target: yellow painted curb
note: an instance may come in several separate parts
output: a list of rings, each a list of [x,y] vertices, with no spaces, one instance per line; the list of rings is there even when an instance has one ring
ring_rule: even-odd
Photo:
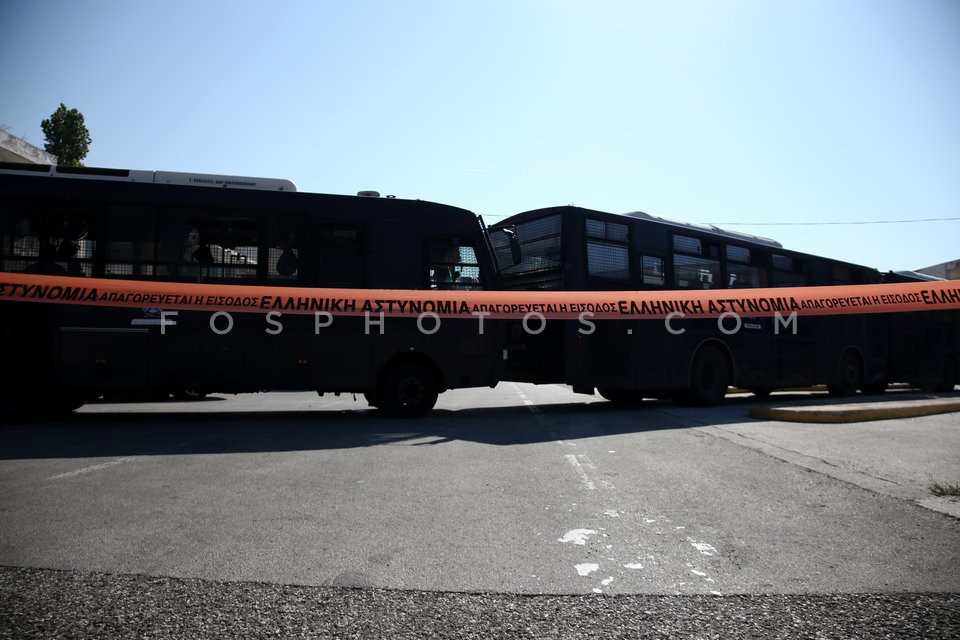
[[[780,421],[810,423],[846,423],[905,418],[956,412],[960,412],[960,399],[928,399],[912,401],[897,401],[885,403],[875,403],[816,406],[772,407],[752,407],[748,414],[754,418]]]

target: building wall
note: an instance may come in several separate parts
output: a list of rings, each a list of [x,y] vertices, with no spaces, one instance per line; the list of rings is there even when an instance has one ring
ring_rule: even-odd
[[[0,161],[11,162],[17,162],[35,164],[57,164],[57,157],[20,139],[4,131],[0,130]]]
[[[916,270],[918,272],[950,280],[960,280],[960,259]]]

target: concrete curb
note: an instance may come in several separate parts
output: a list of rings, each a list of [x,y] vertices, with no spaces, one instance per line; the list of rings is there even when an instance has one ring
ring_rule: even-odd
[[[756,407],[750,408],[749,415],[754,418],[790,422],[815,423],[846,423],[905,418],[956,412],[960,412],[960,398],[930,398],[926,399],[817,406]]]

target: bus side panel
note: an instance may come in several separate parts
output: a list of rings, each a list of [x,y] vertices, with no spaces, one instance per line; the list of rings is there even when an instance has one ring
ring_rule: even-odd
[[[40,397],[51,391],[57,375],[56,368],[57,358],[56,354],[57,332],[52,305],[14,302],[0,304],[0,341],[0,355],[2,362],[0,369],[0,380],[3,406],[19,404],[25,396]]]
[[[574,386],[607,389],[635,389],[638,359],[642,357],[633,346],[637,339],[633,334],[633,322],[617,320],[594,321],[592,329],[575,321],[566,321],[567,329],[567,351],[571,356],[566,364],[565,380]],[[581,332],[591,331],[585,334]]]
[[[904,382],[919,386],[926,386],[939,374],[945,357],[951,357],[955,363],[960,355],[960,313],[953,311],[931,311],[890,314],[888,318],[891,328],[891,382]]]
[[[284,315],[260,315],[253,318],[255,327],[251,337],[250,350],[254,360],[248,365],[248,378],[262,380],[263,389],[278,390],[302,390],[315,388],[311,385],[313,354],[313,344],[318,340],[317,333],[325,329],[316,329],[313,315],[282,314]]]
[[[844,353],[850,351],[856,353],[862,366],[863,380],[864,384],[875,384],[885,382],[888,375],[888,324],[882,317],[871,315],[837,315],[818,317],[800,318],[801,326],[800,331],[806,332],[810,326],[817,354],[815,383],[833,383],[836,379],[839,363]]]
[[[436,373],[441,390],[466,387],[493,386],[497,383],[505,322],[484,320],[482,335],[478,319],[439,319],[428,315],[421,318],[386,318],[381,336],[378,325],[372,324],[368,341],[372,350],[370,379],[376,383],[384,371],[398,361],[409,358],[425,363]]]
[[[444,319],[441,327],[435,335],[439,340],[433,339],[427,340],[430,350],[435,353],[444,375],[443,387],[448,389],[485,386],[491,387],[496,385],[502,372],[506,325],[506,321],[485,319],[481,328],[478,318],[462,319]],[[424,322],[424,328],[429,330],[432,322],[427,318]]]
[[[571,340],[574,345],[579,334],[570,335],[570,321],[562,320],[549,320],[540,332],[537,319],[530,319],[526,329],[520,320],[505,321],[505,329],[511,348],[503,375],[504,380],[545,384],[568,382],[571,378],[571,371],[576,371],[580,366],[576,350],[565,345]]]
[[[149,369],[148,356],[149,335],[147,329],[133,329],[126,331],[114,331],[104,328],[61,327],[59,331],[59,361],[58,372],[61,385],[66,388],[85,390],[92,397],[109,390],[130,390],[146,388],[147,373]]]
[[[305,329],[311,346],[311,387],[321,392],[359,392],[371,389],[375,384],[373,377],[373,363],[376,337],[379,333],[378,317],[371,317],[370,321],[363,317],[349,316],[320,317],[319,322],[312,315],[309,319],[312,324],[317,322],[322,326]]]

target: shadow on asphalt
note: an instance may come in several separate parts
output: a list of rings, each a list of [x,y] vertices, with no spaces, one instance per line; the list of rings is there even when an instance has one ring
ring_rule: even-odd
[[[109,413],[77,413],[58,420],[0,424],[0,459],[103,457],[135,455],[173,455],[324,450],[392,445],[435,446],[452,441],[468,441],[499,446],[519,445],[629,433],[638,433],[750,420],[746,415],[748,405],[731,398],[724,406],[711,409],[678,407],[668,402],[646,401],[638,406],[623,407],[603,402],[579,402],[537,405],[535,412],[525,406],[494,407],[453,410],[438,408],[422,419],[408,420],[391,419],[359,402],[356,409],[248,411],[189,411],[194,402],[184,403],[182,411],[165,404],[164,410]],[[198,402],[218,402],[215,398]]]
[[[666,401],[647,400],[638,405],[626,406],[603,402],[574,401],[562,403],[452,410],[439,408],[424,418],[413,420],[390,419],[360,402],[352,409],[252,411],[232,409],[217,396],[192,401],[163,403],[164,411],[145,407],[145,412],[119,412],[75,413],[62,420],[0,423],[0,460],[43,458],[77,458],[140,455],[175,455],[330,450],[405,444],[411,446],[437,446],[450,441],[466,441],[497,446],[526,445],[561,440],[575,440],[609,435],[632,434],[756,421],[748,416],[749,407],[758,405],[851,402],[851,398],[835,399],[822,395],[780,393],[764,400],[748,395],[730,396],[718,407],[703,408],[679,406]],[[858,397],[871,403],[916,398],[917,394],[890,393],[884,396]],[[223,411],[209,411],[210,404],[223,404]],[[205,409],[191,412],[192,405]]]

